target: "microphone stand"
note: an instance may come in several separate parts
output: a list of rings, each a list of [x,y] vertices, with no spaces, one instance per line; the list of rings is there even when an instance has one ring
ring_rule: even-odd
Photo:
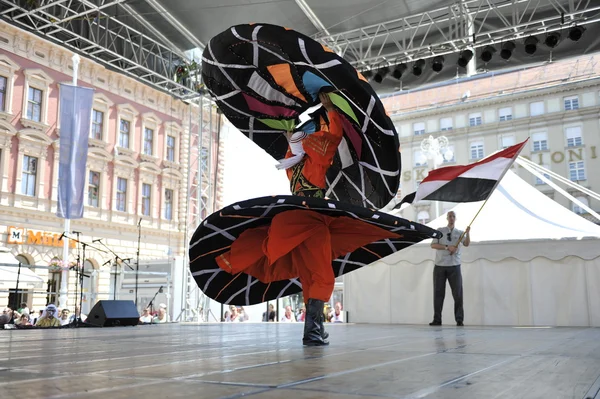
[[[163,286],[161,285],[159,289],[155,294],[151,301],[149,303],[147,307],[145,308],[150,308],[151,310],[151,316],[153,313],[153,303],[155,299],[158,294],[163,292]],[[152,324],[152,321],[151,322]]]
[[[139,264],[140,253],[141,235],[141,223],[142,219],[141,217],[138,221],[138,242],[137,246],[136,263],[135,284],[135,304],[137,310],[138,296],[138,286]]]
[[[76,242],[83,247],[83,262],[85,261],[85,248],[89,247],[97,251],[102,253],[106,253],[106,251],[94,246],[79,240],[79,236],[80,232],[72,232],[77,234],[78,238],[72,238],[65,234],[64,236],[71,240]],[[80,295],[79,300],[79,309],[80,313],[78,318],[77,316],[74,321],[74,322],[70,324],[74,327],[79,327],[85,324],[81,321],[81,317],[82,307],[81,309],[83,293],[81,288],[79,294]],[[79,284],[82,284],[84,275],[85,277],[83,264],[82,262],[81,267],[81,271],[78,275],[81,280]],[[78,252],[78,259],[79,257],[79,250]]]
[[[126,264],[129,269],[133,271],[134,269],[129,265],[128,261],[132,260],[129,258],[123,259],[110,248],[105,244],[102,241],[102,239],[96,239],[92,241],[94,243],[98,243],[108,250],[108,251],[114,255],[115,277],[113,283],[113,299],[116,300],[117,288],[117,277],[119,259],[122,263]]]

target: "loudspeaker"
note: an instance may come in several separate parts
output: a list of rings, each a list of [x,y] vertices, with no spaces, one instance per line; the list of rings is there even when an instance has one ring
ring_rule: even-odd
[[[95,305],[90,312],[85,322],[93,325],[105,327],[122,326],[133,326],[138,325],[140,316],[133,301],[129,300],[100,300]]]

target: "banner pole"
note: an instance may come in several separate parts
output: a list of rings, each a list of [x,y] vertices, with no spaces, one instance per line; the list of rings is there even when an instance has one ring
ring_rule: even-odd
[[[489,197],[484,201],[484,202],[475,215],[470,223],[469,222],[468,228],[470,228],[473,223],[484,207],[488,201]],[[459,238],[459,239],[455,246],[458,247],[462,241],[466,233],[466,229],[465,232],[463,232]]]
[[[61,280],[59,300],[59,308],[63,309],[67,307],[68,286],[68,270],[69,240],[68,235],[70,232],[70,219],[65,217],[64,224],[64,233],[67,235],[63,237],[63,253],[62,260],[63,262],[61,274]],[[72,82],[73,86],[77,86],[78,74],[78,68],[80,61],[80,57],[78,54],[74,54],[72,58],[73,66],[73,71]],[[76,104],[74,100],[73,104],[74,108],[73,114],[73,118],[75,118],[75,110]],[[69,128],[74,129],[74,124],[72,120]]]

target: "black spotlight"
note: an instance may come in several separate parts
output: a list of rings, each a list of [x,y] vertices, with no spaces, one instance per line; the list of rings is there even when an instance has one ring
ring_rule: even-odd
[[[560,40],[560,33],[555,31],[555,32],[548,33],[545,39],[544,44],[549,47],[553,48],[557,46]]]
[[[524,42],[525,52],[530,55],[533,55],[537,50],[537,45],[539,41],[535,36],[531,36],[524,40]]]
[[[465,68],[472,58],[473,57],[473,53],[472,51],[467,49],[460,52],[458,60],[458,65],[461,67]]]
[[[407,65],[404,63],[403,63],[396,66],[392,74],[392,75],[395,79],[400,80],[407,69]]]
[[[374,77],[374,81],[381,84],[385,77],[389,74],[390,70],[389,67],[386,66],[379,69],[377,73],[376,73]]]
[[[413,64],[413,73],[415,76],[419,76],[421,75],[423,71],[423,67],[425,66],[425,61],[421,59],[416,61]]]
[[[509,42],[505,42],[502,46],[502,49],[500,53],[501,58],[505,60],[509,60],[511,58],[513,50],[516,48],[515,43],[511,41],[507,41]]]
[[[373,76],[373,72],[370,70],[366,70],[362,72],[363,77],[364,77],[368,80]]]
[[[486,63],[490,62],[494,53],[496,52],[496,50],[493,46],[487,45],[483,50],[480,57],[483,62]]]
[[[578,26],[574,26],[570,28],[568,36],[570,40],[575,41],[579,41],[581,38],[585,29],[584,27]]]
[[[438,73],[443,69],[444,59],[444,57],[442,56],[435,56],[432,63],[432,70]]]

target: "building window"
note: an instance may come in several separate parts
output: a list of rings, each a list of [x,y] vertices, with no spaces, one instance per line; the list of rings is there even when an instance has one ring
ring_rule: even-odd
[[[172,220],[173,202],[173,190],[169,189],[165,189],[165,213],[164,218],[167,220]]]
[[[539,133],[534,133],[532,136],[532,140],[533,152],[549,150],[548,149],[548,143],[547,134],[546,132],[543,132]]]
[[[37,122],[41,122],[42,114],[42,97],[43,93],[42,90],[37,89],[30,86],[28,91],[27,112],[27,119]]]
[[[427,164],[427,157],[420,151],[415,151],[414,156],[414,166],[417,167],[426,166]]]
[[[127,149],[129,148],[130,130],[130,122],[126,120],[122,119],[120,120],[119,141],[119,147]]]
[[[167,136],[167,148],[166,159],[171,162],[175,162],[175,137],[173,136]]]
[[[579,108],[579,103],[578,96],[573,96],[569,97],[565,97],[564,100],[564,107],[565,111],[574,110],[580,109]]]
[[[90,138],[98,140],[102,140],[103,125],[104,113],[100,111],[93,109],[92,112],[92,121],[90,134]]]
[[[443,131],[448,131],[453,129],[453,119],[449,117],[450,118],[444,118],[440,119],[440,130]]]
[[[483,142],[474,142],[470,144],[470,159],[473,160],[478,160],[483,158],[484,156],[484,146]]]
[[[151,185],[149,184],[143,183],[142,186],[142,215],[146,216],[150,216],[151,196]]]
[[[91,171],[89,172],[88,191],[88,206],[95,207],[99,207],[99,196],[100,176],[100,172]]]
[[[153,150],[153,146],[154,130],[147,128],[145,128],[144,132],[144,136],[143,153],[146,155],[152,155]]]
[[[430,216],[428,212],[426,211],[419,211],[417,215],[417,222],[423,224],[425,224],[429,222],[430,220]]]
[[[543,101],[538,101],[540,102],[536,102],[530,103],[530,116],[532,117],[544,114],[545,112],[545,106]]]
[[[502,136],[501,139],[501,145],[502,149],[508,148],[509,147],[515,145],[515,136],[513,135],[509,135],[505,136]]]
[[[575,162],[569,162],[569,177],[571,181],[576,181],[574,182],[586,180],[585,173],[585,166],[584,161],[577,161]]]
[[[580,215],[588,213],[588,212],[577,204],[573,202],[572,205],[572,211],[575,213]],[[587,207],[589,207],[589,202],[587,198],[583,197],[576,197],[577,200],[581,203]]]
[[[117,180],[117,186],[116,207],[117,211],[126,212],[127,188],[127,180],[119,177]]]
[[[500,122],[505,121],[509,121],[513,119],[512,112],[512,108],[510,107],[507,107],[499,109],[499,120]]]
[[[581,131],[581,127],[570,127],[565,129],[565,133],[567,141],[567,147],[575,147],[582,146],[583,144],[582,136]]]
[[[413,129],[414,135],[421,135],[425,134],[425,123],[423,122],[413,123]]]
[[[482,117],[481,113],[473,113],[469,115],[469,126],[477,126],[482,124]]]
[[[536,176],[535,180],[535,184],[538,185],[544,185],[546,184],[543,180]],[[543,173],[543,177],[547,179],[550,179],[550,175],[546,173]],[[547,165],[541,165],[544,169],[548,169],[549,171],[550,167]]]
[[[0,111],[2,112],[6,111],[6,105],[7,85],[7,78],[3,76],[0,76]]]
[[[22,186],[21,190],[23,195],[32,196],[36,196],[36,187],[37,169],[38,159],[24,154],[23,162],[22,181]]]

